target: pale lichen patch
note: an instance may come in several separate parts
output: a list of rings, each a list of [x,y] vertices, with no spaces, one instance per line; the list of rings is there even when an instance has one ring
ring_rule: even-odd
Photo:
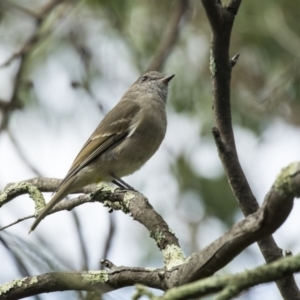
[[[83,282],[91,284],[104,283],[108,281],[108,275],[107,271],[90,271],[81,275],[82,277]]]
[[[157,268],[151,267],[146,267],[145,269],[149,271],[153,271],[157,270]]]
[[[106,199],[103,203],[104,207],[107,207],[115,211],[120,210],[124,211],[125,214],[126,212],[124,208],[124,204],[123,206],[121,202],[114,202],[107,200]]]
[[[20,193],[28,192],[29,196],[33,199],[35,203],[35,207],[36,211],[37,211],[45,207],[45,201],[43,195],[38,189],[38,188],[31,184],[32,183],[25,182],[21,182],[13,185],[8,188],[3,192],[1,193],[0,198],[0,205],[1,207],[1,203],[5,203],[10,193],[15,192],[22,192]]]
[[[25,187],[28,191],[30,198],[32,198],[34,200],[35,204],[35,208],[36,212],[42,209],[46,206],[46,203],[43,194],[34,186],[28,183],[22,183],[27,186]]]
[[[154,231],[150,232],[150,236],[156,241],[157,245],[160,245],[163,239],[165,239],[165,236],[157,227],[156,230],[153,232]]]
[[[113,210],[120,210],[127,214],[128,213],[130,212],[129,208],[131,200],[135,197],[135,195],[134,193],[129,191],[130,192],[126,192],[122,201],[115,201],[105,200],[103,203],[104,206],[109,208]]]
[[[134,199],[135,195],[134,193],[129,191],[130,192],[126,192],[126,194],[125,194],[123,202],[124,202],[126,208],[129,209],[129,206],[132,199]]]
[[[216,64],[213,56],[212,50],[210,50],[210,59],[209,66],[212,77],[215,77],[217,70]]]
[[[0,195],[0,208],[2,204],[3,203],[7,200],[8,196],[8,192],[7,191],[3,191]]]
[[[33,285],[32,284],[38,283],[38,280],[37,276],[34,276],[30,279],[29,284],[29,285]]]
[[[282,169],[280,173],[277,177],[273,186],[273,187],[276,191],[278,193],[282,196],[287,195],[293,193],[295,189],[292,177],[296,172],[299,172],[299,163],[297,162],[298,163],[293,163],[288,166],[287,167]]]
[[[98,200],[98,198],[102,199],[100,201],[104,200],[107,196],[108,195],[114,192],[115,190],[116,189],[111,186],[106,184],[107,183],[101,182],[97,185],[97,186],[96,190],[91,193],[90,194],[90,199],[92,200],[97,197]]]
[[[165,266],[167,270],[169,270],[176,266],[183,264],[185,261],[185,256],[181,248],[175,245],[166,245],[168,246],[164,249],[162,251],[164,259]]]
[[[114,187],[103,182],[102,182],[98,184],[97,185],[97,189],[98,189],[102,192],[114,193],[116,189],[116,187]]]
[[[16,287],[22,287],[22,286],[25,282],[27,279],[27,277],[20,279],[11,281],[1,286],[0,291],[0,296],[5,294],[11,290],[12,289]]]

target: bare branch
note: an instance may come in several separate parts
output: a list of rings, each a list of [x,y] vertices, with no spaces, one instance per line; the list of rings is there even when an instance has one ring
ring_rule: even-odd
[[[202,0],[202,3],[203,5],[209,20],[211,26],[213,31],[217,29],[217,28],[221,26],[222,16],[222,5],[221,0]]]
[[[172,50],[177,38],[179,30],[179,26],[188,8],[188,1],[184,0],[179,0],[175,2],[175,6],[173,10],[172,14],[166,27],[159,44],[153,57],[151,62],[146,70],[146,72],[153,70],[157,70],[158,71],[162,69],[164,63]]]
[[[82,264],[82,270],[88,271],[86,270],[90,269],[88,267],[88,253],[86,245],[84,241],[84,235],[83,237],[82,227],[78,216],[75,210],[74,211],[73,209],[72,214],[75,224],[76,228],[76,232],[78,237],[79,246],[80,248],[83,261]]]
[[[20,88],[22,83],[22,79],[25,68],[25,64],[30,54],[43,37],[48,36],[49,32],[41,34],[41,29],[44,22],[47,18],[51,12],[56,6],[65,1],[61,0],[53,0],[48,3],[41,9],[39,13],[35,14],[36,21],[36,25],[33,31],[25,43],[20,50],[13,54],[7,61],[3,63],[0,67],[5,67],[12,63],[14,60],[18,59],[20,60],[19,64],[18,69],[15,76],[13,92],[10,100],[4,108],[2,112],[3,117],[0,126],[0,132],[7,128],[9,118],[12,112],[16,108],[21,108],[22,104],[18,96]]]
[[[102,258],[106,258],[108,257],[108,253],[110,249],[114,235],[115,235],[115,230],[116,228],[114,215],[111,212],[109,215],[109,228],[108,233],[107,235],[105,244],[102,256]]]
[[[30,277],[26,277],[18,280],[14,280],[5,284],[0,287],[0,294],[1,300],[12,299],[19,299],[47,292],[51,292],[77,290],[95,291],[99,296],[104,293],[122,287],[134,285],[137,282],[142,282],[147,286],[165,290],[164,281],[160,279],[164,276],[164,269],[156,269],[151,271],[144,268],[116,267],[111,270],[107,271],[71,272],[56,272]]]
[[[98,273],[97,279],[105,275],[105,283],[113,288],[117,288],[137,282],[164,290],[209,276],[224,266],[249,245],[257,240],[274,232],[285,220],[292,209],[294,197],[300,196],[300,161],[290,165],[282,170],[268,194],[261,208],[253,214],[233,226],[229,231],[198,253],[192,254],[190,258],[185,261],[177,240],[170,231],[167,225],[153,209],[145,197],[136,192],[126,192],[102,187],[95,190],[90,195],[84,195],[72,200],[60,203],[50,212],[66,209],[71,209],[82,203],[99,201],[111,209],[120,210],[126,213],[130,212],[134,219],[138,221],[146,227],[162,252],[165,260],[165,267],[157,273],[146,274],[144,269],[137,268],[131,269],[131,272],[143,272],[143,278],[136,278],[131,282],[132,274],[128,277],[119,278],[118,285],[113,281],[109,281],[111,274],[117,270],[123,271],[122,267],[116,267],[110,262],[105,259],[102,263],[111,270],[105,273]],[[72,283],[72,289],[90,289],[85,285],[86,281],[81,278],[81,282]],[[59,289],[68,290],[70,286],[62,286],[59,281],[46,291],[53,291]],[[9,290],[13,293],[21,292],[17,286],[17,281],[13,281],[13,287]],[[42,281],[47,275],[51,277],[46,279],[52,281],[52,274],[38,276]],[[39,291],[39,286],[33,286],[34,291]],[[25,287],[22,294],[29,291]],[[45,183],[45,179],[37,182]],[[284,274],[289,274],[293,271],[289,271]],[[0,197],[8,191],[4,191]],[[60,276],[58,272],[54,276]],[[60,273],[67,277],[66,273]]]
[[[230,11],[233,15],[236,15],[238,11],[240,5],[242,1],[243,0],[231,0],[227,6],[226,5],[226,9]]]
[[[39,30],[41,26],[43,21],[47,18],[50,12],[59,4],[63,2],[62,0],[52,0],[41,9],[39,13],[34,14],[34,16],[37,21],[37,23],[35,29],[21,49],[15,53],[5,62],[1,65],[0,64],[0,68],[8,66],[9,64],[17,58],[21,57],[22,58],[31,51],[34,46],[39,42],[40,38],[40,34]]]
[[[230,85],[232,65],[229,55],[230,38],[232,28],[241,0],[232,0],[226,7],[222,7],[221,1],[215,0],[202,0],[203,5],[211,25],[213,35],[212,36],[210,67],[212,79],[213,97],[216,126],[213,130],[214,135],[219,154],[221,160],[232,190],[244,215],[247,216],[258,210],[259,206],[252,192],[239,161],[235,144],[231,118],[230,89]],[[264,257],[267,262],[273,261],[282,257],[281,252],[272,237],[266,237],[258,243]],[[290,299],[297,294],[296,299],[300,299],[300,294],[293,277],[288,277],[283,280],[276,283],[284,299]]]
[[[255,269],[246,271],[242,273],[233,275],[219,275],[182,286],[173,288],[169,290],[162,296],[153,298],[153,300],[184,300],[184,299],[204,296],[221,291],[221,292],[216,295],[216,300],[227,300],[232,299],[249,288],[259,284],[269,282],[283,278],[288,275],[296,272],[300,272],[300,253],[296,256],[283,258],[275,262],[255,268]],[[289,299],[295,299],[294,297]]]
[[[80,82],[74,81],[71,82],[71,86],[75,89],[80,88],[84,90],[95,103],[100,112],[103,113],[103,107],[97,96],[94,93],[91,86],[91,79],[92,73],[95,71],[91,71],[91,52],[86,45],[83,45],[80,41],[79,37],[73,32],[70,32],[69,37],[71,43],[76,51],[82,62],[85,70],[85,75],[84,77]],[[95,66],[92,67],[95,68]]]
[[[106,259],[102,259],[100,263],[102,263],[100,264],[104,266],[103,267],[110,269],[112,269],[116,267],[112,262]]]
[[[240,54],[237,54],[233,56],[230,61],[231,61],[231,67],[234,67],[237,62],[238,58],[239,58]]]
[[[61,181],[61,179],[53,178],[49,178],[38,177],[22,181],[28,183],[29,183],[35,186],[42,192],[55,192],[57,188]],[[73,192],[73,194],[82,193],[86,194],[91,193],[97,188],[97,184],[92,184],[85,187],[84,187]],[[4,187],[4,191],[15,184],[16,183],[9,183]],[[10,201],[11,200],[17,196],[19,196],[15,194],[11,194],[9,197]]]
[[[12,143],[15,148],[15,149],[19,156],[29,169],[37,176],[42,176],[41,172],[34,166],[33,165],[28,159],[25,155],[20,144],[18,142],[11,130],[8,127],[7,132]]]
[[[24,221],[35,217],[35,215],[31,215],[23,218],[21,218],[5,226],[0,228],[0,231],[2,231],[10,227],[12,227],[12,226]]]
[[[16,197],[23,194],[28,193],[30,196],[34,201],[36,206],[36,210],[38,210],[45,206],[45,201],[43,196],[39,189],[33,185],[29,183],[25,182],[23,182],[16,184],[12,185],[1,193],[0,196],[0,207],[1,207],[6,204],[11,200],[11,197]]]
[[[150,235],[156,242],[158,247],[161,251],[165,251],[168,246],[175,246],[179,248],[179,243],[177,239],[161,216],[156,212],[148,201],[146,197],[139,193],[130,191],[126,192],[122,190],[112,188],[106,185],[92,185],[83,189],[84,192],[88,192],[89,194],[80,196],[77,198],[61,202],[52,209],[49,214],[51,214],[63,210],[72,210],[73,208],[88,202],[100,202],[110,209],[115,210],[121,210],[126,214],[130,212],[130,215],[137,221],[145,226],[150,233]],[[18,184],[10,184],[0,195],[0,207],[10,201],[15,197],[30,192],[34,201],[35,195],[31,190],[35,191],[55,191],[60,181],[60,180],[41,178],[35,178],[26,182],[22,182]],[[40,201],[40,193],[36,201]],[[49,190],[49,186],[54,189]],[[94,189],[91,191],[92,186]]]
[[[2,1],[1,5],[6,6],[11,9],[14,9],[26,14],[27,15],[35,19],[38,19],[39,17],[39,15],[35,12],[22,6],[18,5],[18,4],[7,1]]]
[[[19,272],[22,276],[30,276],[30,273],[25,263],[24,262],[16,252],[12,250],[9,244],[6,239],[2,236],[0,236],[0,242],[3,246],[9,253],[12,258],[15,262],[16,265]],[[39,300],[40,300],[40,297],[37,295],[35,295],[34,299]],[[1,296],[1,290],[0,292],[0,298]]]

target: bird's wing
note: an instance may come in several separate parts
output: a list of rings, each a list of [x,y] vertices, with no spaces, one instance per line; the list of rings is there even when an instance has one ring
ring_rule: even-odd
[[[62,185],[83,168],[109,148],[113,147],[113,145],[116,145],[130,133],[133,119],[138,114],[140,110],[140,106],[133,102],[121,101],[108,113],[84,145],[75,159],[68,173],[61,183],[57,190]]]
[[[70,191],[69,189],[76,178],[75,176],[80,170],[86,166],[109,148],[116,146],[121,141],[127,137],[135,128],[137,116],[141,108],[136,104],[131,102],[121,101],[105,117],[83,147],[75,159],[66,177],[62,181],[57,189],[55,194],[47,205],[39,212],[37,217],[30,230],[30,232],[34,230],[42,220],[57,203],[67,196]]]

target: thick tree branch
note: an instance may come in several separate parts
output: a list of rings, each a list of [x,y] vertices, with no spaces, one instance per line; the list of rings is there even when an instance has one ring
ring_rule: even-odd
[[[181,280],[178,285],[189,282],[212,275],[223,267],[244,249],[254,242],[272,233],[281,226],[288,216],[293,206],[293,201],[294,197],[299,197],[300,193],[300,163],[294,163],[282,170],[271,189],[267,195],[261,208],[254,213],[248,216],[243,220],[236,224],[227,232],[200,252],[192,254],[187,263],[180,266],[178,272],[180,275]]]
[[[30,196],[34,201],[36,206],[36,210],[38,210],[45,206],[45,201],[43,196],[39,189],[35,186],[29,183],[25,182],[22,182],[11,186],[5,190],[0,194],[0,208],[11,200],[15,197],[16,197],[23,194],[28,193]]]
[[[54,192],[59,184],[60,184],[61,180],[56,178],[47,178],[38,177],[22,181],[33,185],[38,188],[41,192]],[[96,186],[97,185],[90,185],[82,189],[75,192],[89,193],[93,191]],[[12,200],[13,199],[18,196],[20,196],[14,193],[16,191],[12,190],[10,195],[8,197],[8,201]],[[4,187],[4,191],[5,191],[16,184],[17,183],[9,183]]]
[[[142,291],[141,295],[148,295],[150,300],[181,300],[205,296],[219,292],[214,299],[217,300],[227,300],[232,299],[237,296],[242,292],[254,286],[262,283],[266,283],[280,279],[288,275],[296,272],[300,272],[300,253],[296,256],[283,258],[275,262],[255,268],[255,269],[246,271],[235,275],[223,275],[215,276],[168,290],[162,297],[155,297],[153,294]]]
[[[100,295],[106,292],[119,288],[133,285],[137,282],[142,282],[150,287],[157,288],[164,290],[164,281],[160,279],[163,278],[163,269],[148,270],[144,268],[114,267],[111,270],[105,271],[73,272],[55,272],[31,277],[27,277],[9,282],[0,287],[0,299],[3,300],[9,299],[10,300],[23,298],[47,292],[89,290],[97,292]]]
[[[133,219],[145,226],[149,232],[151,237],[155,240],[159,249],[163,252],[166,264],[170,268],[175,264],[182,263],[184,258],[180,248],[178,240],[172,231],[160,215],[156,212],[148,201],[146,197],[139,193],[130,191],[126,192],[118,189],[114,189],[106,185],[92,185],[81,190],[89,194],[80,196],[77,198],[61,202],[52,209],[49,214],[64,210],[71,210],[75,207],[88,202],[100,202],[110,209],[115,210],[121,210],[126,214],[130,213]],[[40,191],[48,191],[52,192],[56,190],[60,180],[41,178],[34,178],[34,179],[16,184],[9,184],[6,188],[0,195],[0,207],[13,199],[13,198],[23,194],[29,193],[35,202],[37,210],[44,206]],[[177,258],[168,256],[171,247],[173,251],[175,246],[182,256]]]
[[[96,189],[93,194],[81,196],[68,202],[62,202],[55,207],[56,210],[67,209],[72,209],[77,202],[83,199],[87,201],[99,201],[114,209],[121,209],[125,212],[130,211],[133,217],[145,226],[151,232],[155,232],[154,236],[159,248],[163,252],[165,260],[165,268],[152,271],[139,268],[132,268],[116,267],[108,261],[104,261],[105,267],[112,268],[109,272],[98,271],[93,273],[96,278],[87,281],[81,273],[55,273],[42,275],[35,277],[21,279],[2,286],[0,294],[0,299],[14,299],[23,295],[23,297],[38,293],[62,290],[85,290],[94,289],[96,282],[100,287],[103,293],[103,287],[118,288],[138,282],[148,286],[165,290],[191,282],[211,275],[224,266],[249,245],[257,240],[274,232],[286,219],[293,207],[293,199],[300,196],[300,161],[290,165],[282,170],[267,196],[261,208],[253,214],[233,226],[228,232],[201,251],[197,253],[192,254],[190,258],[184,261],[182,253],[177,249],[180,249],[175,236],[169,232],[168,226],[160,221],[161,217],[155,212],[144,197],[138,193],[119,191],[113,191],[109,188],[105,189]],[[253,281],[243,281],[242,288],[246,288],[253,285]],[[289,274],[298,270],[292,268],[280,274]],[[219,291],[220,284],[217,288],[212,291]],[[205,291],[212,292],[208,287]],[[45,183],[45,179],[38,182]],[[278,276],[273,279],[282,278]],[[222,288],[227,287],[221,284]],[[91,281],[95,284],[90,285]],[[164,240],[166,245],[164,248]],[[261,282],[265,282],[263,278]]]
[[[203,5],[212,28],[212,40],[211,49],[210,68],[212,77],[213,97],[216,126],[213,130],[213,133],[221,160],[232,190],[244,215],[247,216],[255,212],[259,207],[246,178],[239,161],[235,144],[231,118],[230,90],[230,86],[232,65],[229,56],[230,36],[235,17],[240,6],[241,0],[232,0],[225,8],[219,0],[202,0]],[[272,237],[266,237],[257,243],[266,261],[270,262],[282,257],[281,252]],[[276,283],[284,299],[300,299],[300,294],[293,277],[288,277]]]

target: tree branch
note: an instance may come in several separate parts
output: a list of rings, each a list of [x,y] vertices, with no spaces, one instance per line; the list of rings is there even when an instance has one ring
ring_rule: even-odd
[[[147,286],[164,290],[164,281],[160,279],[164,276],[160,274],[165,270],[162,269],[148,270],[144,268],[115,267],[111,270],[105,271],[73,272],[56,272],[30,277],[26,277],[6,283],[0,287],[0,300],[8,300],[19,299],[47,292],[88,290],[97,292],[100,295],[104,293],[115,289],[133,285],[137,282],[142,282],[147,285]]]
[[[130,191],[126,192],[118,189],[114,189],[109,186],[101,184],[97,186],[92,185],[82,189],[90,194],[80,196],[77,198],[61,202],[52,209],[49,214],[64,210],[71,210],[75,207],[88,202],[101,202],[107,207],[112,210],[121,210],[126,214],[130,213],[133,219],[145,226],[156,243],[160,251],[162,251],[167,269],[184,261],[184,256],[177,238],[163,219],[153,208],[146,197],[139,193]],[[13,198],[23,194],[29,193],[36,205],[36,210],[40,209],[45,205],[42,200],[40,191],[49,191],[55,191],[60,181],[60,180],[41,178],[36,178],[25,182],[10,184],[0,195],[0,207],[13,199]],[[49,187],[54,188],[50,190]]]
[[[219,275],[192,283],[187,284],[183,286],[173,288],[167,291],[163,296],[150,298],[153,300],[183,300],[189,298],[206,296],[218,292],[214,299],[219,300],[228,300],[237,296],[242,292],[256,285],[273,281],[283,278],[286,276],[300,271],[300,253],[296,256],[283,258],[270,264],[264,265],[248,271],[233,275]]]
[[[72,213],[72,215],[76,228],[75,228],[77,236],[78,236],[78,242],[82,258],[82,266],[81,270],[85,270],[86,271],[89,269],[88,264],[88,255],[87,246],[84,240],[84,234],[83,236],[82,226],[79,218],[75,210],[73,210]]]
[[[202,0],[203,5],[212,28],[212,36],[210,66],[212,81],[213,97],[216,126],[213,130],[213,134],[217,145],[219,155],[232,190],[244,215],[247,216],[255,212],[259,207],[246,178],[239,161],[235,144],[231,118],[230,90],[230,86],[232,65],[229,56],[230,36],[235,17],[240,6],[241,0],[232,0],[227,6],[223,7],[221,2],[217,0]],[[266,261],[270,262],[282,257],[281,252],[272,237],[266,237],[257,243]],[[300,293],[293,277],[288,277],[276,283],[284,299],[300,299]]]
[[[8,127],[7,129],[7,133],[15,149],[15,150],[21,159],[24,163],[34,174],[36,176],[42,177],[42,175],[40,171],[30,162],[24,153],[20,144],[17,140],[12,132]]]
[[[109,251],[111,247],[112,241],[116,230],[115,219],[113,214],[111,212],[109,215],[109,228],[105,243],[103,244],[105,245],[103,251],[102,258],[107,258],[108,256]]]
[[[236,224],[227,232],[200,252],[192,254],[186,261],[176,238],[162,218],[153,209],[144,196],[136,192],[126,192],[118,190],[113,190],[109,187],[98,187],[92,194],[84,195],[66,202],[60,202],[50,213],[64,209],[71,209],[82,203],[99,201],[111,209],[120,210],[126,213],[130,212],[133,218],[145,226],[155,240],[165,259],[165,265],[163,269],[155,270],[150,274],[148,270],[137,268],[131,268],[131,272],[142,272],[143,275],[139,278],[129,272],[121,275],[116,284],[111,277],[114,272],[123,272],[123,267],[116,267],[108,261],[104,261],[105,266],[111,268],[112,272],[101,273],[97,271],[97,283],[104,283],[112,288],[118,288],[138,282],[146,285],[164,290],[185,284],[211,275],[218,271],[249,245],[257,240],[274,232],[286,219],[293,207],[293,199],[300,196],[300,162],[296,162],[282,170],[266,197],[262,207],[253,214]],[[11,293],[6,299],[14,299],[8,297],[20,293],[28,293],[28,286],[32,287],[36,293],[48,291],[90,289],[95,287],[85,284],[85,279],[81,278],[81,282],[77,282],[80,273],[70,273],[77,276],[68,278],[69,273],[53,273],[30,278],[25,278],[3,286],[4,290]],[[60,281],[60,274],[72,282],[65,286],[62,282],[48,286],[49,279],[51,283],[57,275]],[[48,180],[44,179],[36,182],[44,185]],[[28,284],[20,292],[19,285]],[[0,198],[9,193],[5,190],[0,196]],[[11,185],[8,189],[12,190],[17,185]],[[39,278],[44,286],[38,286]],[[46,284],[42,282],[44,278],[48,280]],[[105,281],[102,280],[105,274]],[[285,273],[289,274],[293,271]]]
[[[21,102],[19,98],[19,91],[22,83],[22,79],[27,59],[34,48],[40,41],[42,37],[41,30],[42,26],[49,15],[55,8],[58,5],[64,1],[62,0],[51,0],[37,13],[33,15],[36,21],[36,25],[33,31],[30,36],[20,50],[15,53],[2,64],[1,63],[0,67],[5,67],[11,64],[15,59],[20,59],[19,66],[15,76],[13,92],[10,101],[8,101],[6,105],[0,105],[0,107],[2,110],[2,121],[0,125],[0,131],[4,130],[8,124],[9,118],[13,110],[17,108],[22,108],[23,104]],[[6,101],[2,101],[1,100],[2,104]]]
[[[153,70],[157,70],[158,71],[162,69],[163,65],[173,48],[177,39],[178,34],[179,30],[179,26],[182,19],[188,8],[188,1],[184,0],[179,0],[175,2],[175,6],[169,20],[169,22],[166,27],[159,44],[153,57],[148,67],[145,72]]]

